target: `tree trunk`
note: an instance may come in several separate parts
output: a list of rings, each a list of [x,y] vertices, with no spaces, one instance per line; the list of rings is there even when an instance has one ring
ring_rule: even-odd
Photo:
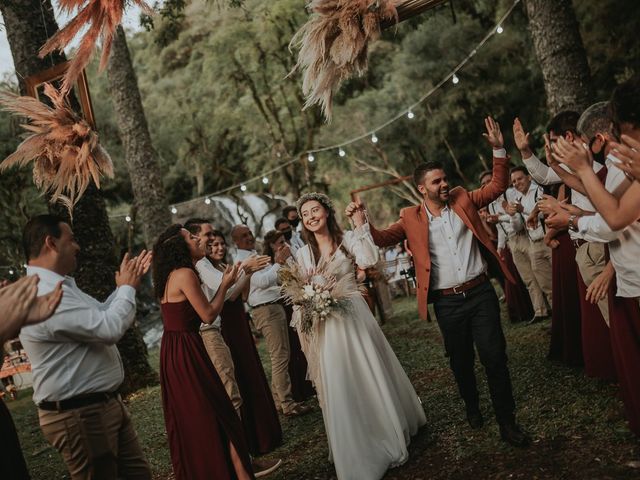
[[[115,287],[114,273],[117,268],[117,259],[114,250],[114,242],[108,219],[105,203],[101,192],[92,183],[83,196],[76,205],[73,212],[73,231],[81,249],[78,259],[78,269],[74,274],[80,288],[90,295],[103,301]],[[21,90],[24,94],[24,78],[67,60],[63,53],[57,53],[40,60],[37,55],[39,49],[58,29],[50,0],[1,0],[0,7]],[[126,392],[157,383],[157,376],[148,363],[147,351],[137,324],[133,325],[118,344],[124,365],[125,379],[122,388]],[[51,210],[68,218],[66,210],[58,206],[51,206]]]
[[[552,115],[564,110],[574,110],[580,113],[593,102],[593,92],[589,66],[571,0],[526,0],[526,9],[529,20],[529,27],[534,43],[536,53],[543,75],[548,107]]]
[[[111,55],[108,65],[109,90],[114,104],[120,136],[124,146],[127,167],[132,184],[138,217],[142,226],[146,245],[151,247],[159,235],[171,222],[171,217],[162,183],[160,168],[150,135],[133,66],[128,48],[124,29],[119,25],[113,42]]]

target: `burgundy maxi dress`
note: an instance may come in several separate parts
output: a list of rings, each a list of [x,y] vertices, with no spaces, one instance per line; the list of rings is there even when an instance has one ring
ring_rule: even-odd
[[[272,394],[258,353],[256,348],[242,300],[239,298],[234,301],[226,301],[221,314],[222,322],[221,331],[226,344],[229,348],[234,363],[236,380],[243,403],[240,410],[246,439],[251,453],[256,455],[268,453],[273,450],[282,443],[282,431]]]
[[[534,315],[534,311],[528,291],[513,261],[513,258],[509,248],[505,247],[503,251],[504,261],[508,269],[516,281],[515,284],[505,280],[503,287],[510,320],[513,323],[530,320]]]
[[[176,480],[233,480],[237,479],[230,455],[229,442],[233,444],[247,471],[252,472],[251,462],[244,436],[241,422],[209,357],[199,333],[201,321],[191,304],[187,300],[180,302],[168,302],[161,305],[164,329],[160,353],[160,375],[163,407],[170,453]]]

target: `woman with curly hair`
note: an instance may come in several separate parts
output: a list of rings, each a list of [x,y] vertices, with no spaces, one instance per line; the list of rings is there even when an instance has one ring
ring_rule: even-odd
[[[199,277],[194,264],[206,255],[198,237],[192,235],[180,225],[172,225],[160,235],[153,249],[153,276],[155,295],[160,300],[164,329],[160,354],[160,373],[164,414],[172,462],[176,480],[245,480],[254,478],[241,423],[219,377],[210,360],[199,333],[200,322],[212,323],[222,310],[226,291],[234,283],[238,267],[228,267],[225,271],[219,290],[210,303],[202,291]]]
[[[312,384],[307,378],[307,371],[308,367],[306,358],[302,351],[299,339],[295,329],[289,325],[289,335],[290,357],[288,369],[291,380],[291,388],[293,399],[298,402],[304,401],[315,395],[315,391]],[[286,245],[286,239],[283,232],[276,230],[271,230],[265,234],[263,241],[263,254],[269,256],[272,262],[275,262],[275,255],[278,250]],[[287,324],[290,324],[293,311],[291,305],[285,304],[284,306],[287,317]]]

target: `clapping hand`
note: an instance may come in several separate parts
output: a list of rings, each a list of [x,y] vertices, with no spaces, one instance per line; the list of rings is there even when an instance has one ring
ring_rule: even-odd
[[[118,286],[129,285],[136,289],[139,287],[141,279],[148,271],[150,267],[152,259],[152,252],[150,251],[143,250],[138,256],[131,258],[128,253],[125,254],[121,263],[119,271],[116,274],[116,285]]]
[[[286,244],[280,248],[280,249],[275,252],[274,258],[275,262],[284,265],[289,257],[291,257],[291,253],[290,246]]]
[[[548,216],[559,211],[564,209],[564,204],[566,203],[566,199],[559,201],[554,197],[546,194],[544,194],[537,204],[539,211]]]
[[[487,116],[485,120],[486,133],[483,133],[483,135],[487,140],[490,145],[495,149],[503,148],[504,142],[503,135],[500,128],[499,123],[494,120],[491,116]]]
[[[241,268],[241,262],[239,262],[234,265],[230,265],[225,267],[223,272],[223,276],[221,282],[221,288],[227,290],[236,282],[238,275],[239,271]]]
[[[508,202],[504,207],[506,213],[512,216],[523,211],[523,207],[520,202]]]
[[[579,175],[580,173],[591,169],[591,164],[590,151],[579,139],[572,142],[567,141],[561,136],[553,147],[552,145],[552,157],[557,161],[566,165],[574,172]]]
[[[535,229],[538,227],[539,221],[539,211],[535,210],[531,212],[531,213],[527,218],[525,223],[527,227],[531,229]]]
[[[513,128],[514,139],[516,146],[521,153],[524,158],[529,158],[532,154],[530,147],[531,142],[529,133],[525,132],[520,120],[516,117],[514,121]]]
[[[546,219],[545,223],[547,227],[560,231],[568,229],[570,214],[566,210],[562,209],[560,211],[552,214]]]
[[[252,255],[243,261],[242,260],[240,267],[247,275],[252,274],[258,271],[264,269],[272,261],[268,255]]]
[[[622,135],[621,139],[623,143],[611,142],[612,150],[613,155],[620,160],[620,163],[615,163],[619,168],[633,177],[637,180],[640,179],[640,143],[627,135]]]

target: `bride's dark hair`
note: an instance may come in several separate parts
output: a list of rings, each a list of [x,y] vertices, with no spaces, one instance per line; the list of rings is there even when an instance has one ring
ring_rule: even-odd
[[[304,224],[301,211],[302,207],[307,203],[311,201],[316,201],[321,204],[327,213],[327,227],[330,235],[334,243],[335,247],[341,246],[344,234],[337,221],[334,207],[329,197],[321,193],[313,192],[302,196],[297,202],[298,212],[302,225],[302,235],[304,240],[310,247],[316,263],[319,261],[321,255],[319,249],[317,241],[313,232],[309,231]],[[341,247],[345,252],[348,255],[345,249]]]

